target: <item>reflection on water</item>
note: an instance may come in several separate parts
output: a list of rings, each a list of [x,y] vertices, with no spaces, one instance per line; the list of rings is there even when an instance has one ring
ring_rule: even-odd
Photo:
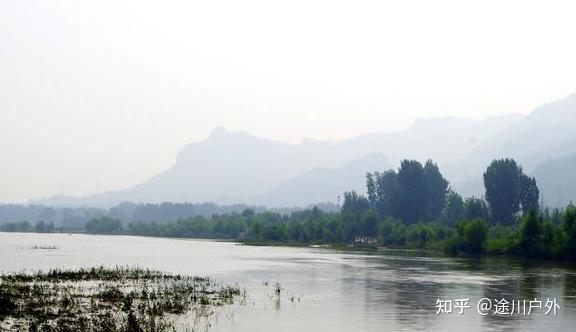
[[[100,265],[134,265],[179,273],[208,276],[227,282],[237,282],[248,291],[249,299],[245,305],[225,308],[219,312],[212,326],[213,331],[399,331],[421,330],[442,331],[450,329],[481,331],[572,330],[576,322],[576,271],[563,264],[496,258],[463,258],[435,257],[418,252],[392,251],[380,253],[361,253],[341,252],[321,249],[243,246],[228,242],[147,238],[143,237],[0,233],[0,271],[12,271]],[[478,315],[475,305],[480,298],[518,300],[556,298],[561,308],[556,316],[545,316],[541,311],[528,316]],[[440,299],[455,300],[469,297],[471,306],[461,315],[456,313],[436,315],[436,301]],[[275,292],[276,282],[281,285],[280,297]],[[42,247],[57,247],[53,250],[32,249]]]

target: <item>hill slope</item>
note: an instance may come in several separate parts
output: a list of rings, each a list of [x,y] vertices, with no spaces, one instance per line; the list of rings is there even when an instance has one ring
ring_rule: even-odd
[[[576,202],[576,153],[557,159],[545,162],[535,168],[533,174],[537,181],[541,191],[541,196],[549,206],[564,207],[571,202]]]
[[[333,184],[330,191],[327,182],[335,182],[338,175],[345,179],[349,176],[363,175],[354,182],[346,180],[342,183],[356,188],[358,183],[363,183],[365,172],[374,170],[375,165],[370,164],[361,169],[342,165],[353,160],[360,160],[368,155],[381,154],[391,163],[381,164],[381,169],[396,165],[403,157],[424,160],[430,158],[441,164],[461,158],[477,145],[487,140],[520,119],[518,115],[509,115],[478,121],[450,118],[437,118],[416,121],[411,127],[397,132],[368,134],[341,141],[323,141],[307,139],[298,144],[290,144],[258,138],[243,132],[229,132],[222,128],[215,129],[206,140],[188,145],[180,152],[176,162],[172,167],[144,182],[127,189],[97,194],[81,198],[57,197],[40,201],[40,203],[59,206],[111,206],[123,201],[143,202],[180,201],[202,202],[211,201],[224,204],[249,202],[253,204],[268,203],[277,206],[291,206],[304,204],[303,198],[314,200],[335,200],[334,190],[344,188]],[[344,168],[339,171],[334,169],[340,167]],[[307,205],[316,201],[309,201]]]

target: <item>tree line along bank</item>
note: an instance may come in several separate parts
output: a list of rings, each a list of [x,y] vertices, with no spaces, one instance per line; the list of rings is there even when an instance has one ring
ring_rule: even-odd
[[[398,248],[441,250],[451,254],[503,254],[556,259],[576,259],[576,208],[570,205],[564,209],[550,209],[539,206],[539,190],[535,179],[524,174],[521,166],[511,159],[497,159],[492,162],[483,174],[485,197],[462,197],[451,189],[435,163],[429,160],[423,164],[413,160],[404,160],[398,169],[366,174],[366,196],[352,191],[344,193],[344,201],[340,212],[325,212],[316,207],[310,209],[284,214],[267,211],[256,212],[250,208],[240,212],[190,217],[171,222],[134,222],[124,225],[117,219],[106,217],[92,219],[85,226],[85,232],[100,234],[125,234],[149,236],[236,239],[263,244],[352,244]],[[0,230],[9,231],[29,231],[50,232],[55,230],[50,224],[41,222],[33,226],[24,222],[3,224]]]

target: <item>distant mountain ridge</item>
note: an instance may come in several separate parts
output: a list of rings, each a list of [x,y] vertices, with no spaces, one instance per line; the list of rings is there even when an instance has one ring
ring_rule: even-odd
[[[533,170],[538,164],[576,151],[576,93],[562,100],[540,106],[526,116],[523,120],[512,124],[504,130],[472,149],[465,158],[445,166],[446,170],[451,178],[455,180],[463,180],[473,178],[480,172],[495,158],[509,157],[518,160],[529,171]]]
[[[519,115],[509,115],[480,120],[471,120],[452,118],[438,118],[418,120],[409,128],[395,132],[367,134],[340,141],[303,140],[300,144],[292,144],[262,139],[243,132],[230,132],[222,128],[217,128],[203,141],[189,144],[183,148],[172,167],[142,183],[127,189],[102,193],[79,198],[69,197],[54,197],[37,202],[57,206],[112,206],[124,201],[157,203],[163,201],[184,202],[214,202],[224,204],[238,203],[261,204],[265,203],[275,206],[302,206],[305,199],[316,200],[304,205],[327,201],[334,203],[346,188],[334,183],[346,178],[342,183],[356,190],[363,183],[366,172],[386,169],[398,164],[401,159],[410,158],[422,160],[430,158],[441,164],[463,157],[474,147],[521,119]],[[359,178],[355,181],[351,180],[352,175]],[[301,185],[299,191],[296,182]]]
[[[532,174],[540,184],[541,190],[541,197],[551,206],[560,207],[564,207],[571,203],[576,203],[576,153],[575,153],[556,159],[544,162],[535,168]]]
[[[284,207],[286,202],[290,202],[292,206],[297,206],[301,207],[309,205],[311,201],[315,203],[322,202],[330,202],[338,204],[338,198],[341,198],[343,192],[353,190],[359,192],[365,191],[365,181],[367,171],[387,169],[392,167],[383,154],[373,154],[345,163],[342,167],[332,168],[328,168],[318,167],[285,181],[260,197],[255,198],[254,201],[269,207]],[[308,190],[302,190],[302,188],[308,188]]]
[[[244,132],[230,132],[223,128],[217,128],[203,141],[188,144],[181,151],[172,167],[144,182],[126,189],[102,193],[79,198],[71,197],[54,197],[37,202],[57,206],[112,206],[124,201],[157,203],[162,201],[183,202],[213,202],[221,204],[241,203],[279,207],[307,206],[311,204],[323,202],[337,203],[338,196],[346,190],[364,191],[365,172],[380,171],[397,166],[401,159],[435,160],[455,190],[465,195],[483,196],[481,176],[490,161],[496,158],[511,157],[523,165],[526,172],[535,175],[547,204],[559,201],[557,191],[563,191],[561,202],[576,200],[576,193],[562,187],[561,178],[571,179],[568,170],[576,164],[573,159],[564,157],[576,152],[576,94],[556,102],[543,105],[524,117],[517,115],[500,116],[478,121],[454,118],[437,118],[418,120],[409,128],[395,132],[367,134],[340,141],[326,141],[307,139],[297,144],[281,142],[259,138]],[[555,171],[556,164],[564,165]]]
[[[550,170],[554,168],[556,163],[569,164],[576,170],[576,163],[571,159],[562,158],[576,153],[576,94],[572,94],[564,99],[538,107],[522,120],[511,125],[505,130],[471,150],[467,156],[461,160],[444,165],[443,170],[452,183],[453,189],[465,195],[473,195],[481,197],[484,192],[481,175],[493,159],[500,158],[514,158],[522,165],[526,173],[535,177],[540,188],[545,204],[557,207],[559,202],[566,204],[570,201],[576,201],[576,192],[567,190],[566,184],[562,185],[562,179],[570,179],[573,174],[568,171],[569,167],[561,167],[553,174]],[[557,194],[564,190],[565,194]]]

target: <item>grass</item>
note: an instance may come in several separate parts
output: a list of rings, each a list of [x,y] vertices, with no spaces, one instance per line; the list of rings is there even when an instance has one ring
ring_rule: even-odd
[[[36,246],[32,246],[31,249],[38,250],[55,250],[59,249],[59,247],[51,245],[34,245]]]
[[[245,293],[236,286],[220,285],[207,278],[173,275],[146,269],[119,267],[112,268],[94,267],[94,268],[71,270],[56,269],[45,272],[5,274],[0,277],[0,330],[59,331],[169,331],[175,329],[174,324],[178,317],[191,311],[196,314],[195,319],[209,318],[214,312],[214,307],[233,303],[246,297]]]

